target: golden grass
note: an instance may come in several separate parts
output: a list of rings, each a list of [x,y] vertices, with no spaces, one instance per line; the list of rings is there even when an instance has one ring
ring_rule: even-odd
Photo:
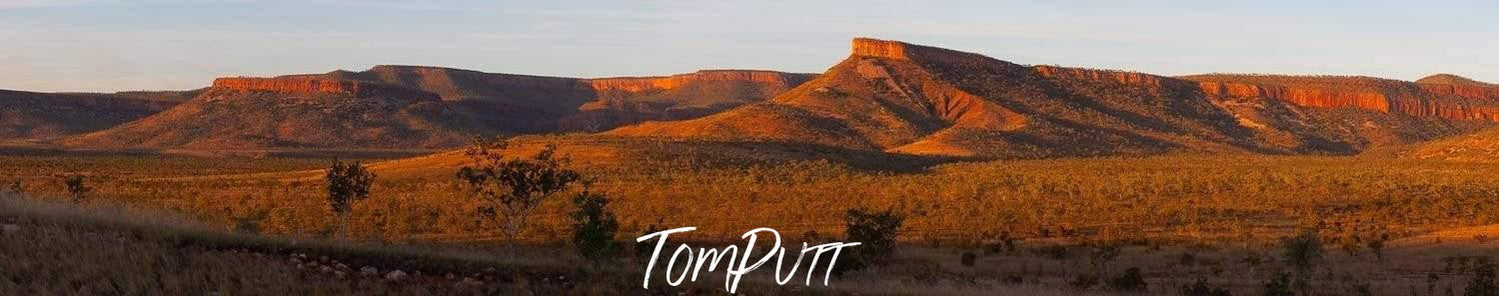
[[[894,265],[853,275],[830,290],[839,293],[983,294],[983,290],[1016,293],[1106,293],[1098,287],[1081,291],[1065,287],[1079,275],[1113,276],[1126,267],[1143,267],[1154,292],[1169,293],[1201,276],[1238,294],[1256,293],[1261,282],[1282,269],[1275,240],[1296,228],[1321,226],[1330,257],[1315,279],[1329,295],[1339,295],[1350,285],[1366,283],[1385,294],[1427,289],[1426,275],[1436,274],[1435,289],[1462,289],[1467,270],[1447,268],[1448,261],[1492,252],[1493,242],[1477,242],[1471,235],[1488,233],[1487,227],[1423,234],[1439,230],[1496,223],[1497,169],[1475,164],[1373,157],[1320,157],[1191,155],[950,163],[920,169],[870,170],[839,162],[794,161],[765,165],[729,162],[707,163],[681,159],[732,150],[707,150],[685,154],[669,149],[580,167],[587,176],[598,178],[594,189],[608,194],[624,227],[621,239],[633,237],[649,224],[701,227],[697,234],[686,239],[724,241],[754,227],[775,227],[793,241],[840,238],[842,211],[851,207],[892,208],[909,216],[901,237],[907,245]],[[232,235],[279,246],[329,235],[335,220],[328,211],[320,181],[313,177],[321,161],[290,159],[190,158],[140,158],[116,156],[29,157],[0,157],[0,165],[33,171],[9,171],[0,180],[24,179],[28,191],[55,196],[62,194],[56,175],[77,172],[87,174],[96,190],[86,203],[104,205],[119,203],[129,208],[167,208],[201,223],[198,229],[212,233],[232,229],[284,238]],[[448,177],[449,164],[418,158],[378,163],[373,168],[401,168],[379,178],[372,198],[355,204],[351,230],[359,244],[442,245],[486,245],[498,237],[494,223],[472,216],[478,201],[464,198]],[[568,209],[561,197],[547,204],[525,234],[534,241],[556,243],[568,235],[563,215]],[[1353,233],[1367,237],[1380,232],[1408,238],[1391,242],[1386,262],[1367,255],[1343,256],[1332,242]],[[476,261],[528,270],[552,270],[560,263],[550,260],[529,265],[506,255],[490,257],[470,252],[415,260],[449,269]],[[981,256],[974,268],[956,264],[961,253],[994,241],[1002,231],[1022,239],[1020,252]],[[1097,265],[1089,255],[1099,244],[1123,246],[1119,258]],[[321,252],[332,254],[361,254],[358,248],[334,247]],[[1243,262],[1255,253],[1267,261],[1258,267]],[[627,143],[630,154],[649,150],[639,143]],[[1181,255],[1192,253],[1196,264],[1179,264]],[[210,172],[228,171],[230,178],[203,177]],[[1053,256],[1055,248],[1065,248],[1067,256]]]
[[[7,295],[421,295],[720,295],[721,273],[709,274],[706,280],[674,288],[657,283],[648,291],[638,287],[640,260],[601,265],[587,264],[570,256],[565,248],[514,247],[479,251],[458,247],[366,245],[330,241],[265,237],[216,231],[170,215],[105,205],[79,206],[22,199],[0,192],[0,254],[7,255],[0,262],[0,294]],[[877,276],[887,282],[838,278],[832,287],[775,286],[764,274],[752,274],[740,291],[771,295],[980,295],[983,291],[1017,293],[1028,295],[1104,295],[1043,286],[989,283],[981,285],[957,282],[916,279],[894,274]],[[411,276],[399,281],[383,278],[390,270],[401,270]],[[366,266],[379,268],[375,275],[362,275],[359,270]]]

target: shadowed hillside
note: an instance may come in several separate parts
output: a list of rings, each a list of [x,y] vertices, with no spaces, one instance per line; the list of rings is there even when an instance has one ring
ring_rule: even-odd
[[[361,82],[300,79],[223,78],[215,81],[214,87],[195,98],[158,114],[114,128],[67,139],[64,144],[80,147],[128,147],[217,149],[296,148],[427,148],[461,145],[470,134],[486,132],[481,126],[458,115],[444,104],[435,94],[402,87]]]
[[[177,104],[185,94],[190,97],[193,91],[185,92],[166,91],[160,92],[137,92],[110,94],[72,93],[41,93],[0,90],[0,138],[13,139],[24,139],[49,138],[104,129],[129,121],[148,116]]]
[[[632,77],[585,79],[502,74],[445,68],[412,66],[378,66],[363,72],[336,71],[325,74],[299,76],[322,77],[330,79],[367,81],[401,85],[436,93],[461,113],[478,120],[496,130],[512,133],[526,133],[568,131],[599,131],[647,120],[670,120],[696,118],[746,103],[760,101],[785,91],[809,79],[811,75],[749,70],[711,70],[661,77]]]
[[[1130,72],[1042,66],[1025,66],[968,53],[891,41],[855,38],[850,56],[817,78],[767,102],[750,105],[700,119],[677,122],[652,122],[611,131],[618,135],[721,139],[767,139],[913,154],[991,157],[1040,157],[1166,153],[1171,151],[1349,154],[1380,145],[1421,141],[1468,131],[1489,123],[1488,104],[1468,97],[1432,95],[1411,82],[1339,80],[1313,86],[1310,90],[1282,90],[1281,76],[1196,76],[1182,79]],[[1346,96],[1340,92],[1385,87],[1384,83],[1406,87],[1396,95],[1430,96],[1378,106],[1359,92]]]
[[[81,122],[110,116],[57,117],[47,120],[5,117],[1,121],[17,121],[9,129],[45,135],[57,135],[98,130],[136,119],[142,119],[106,130],[65,140],[64,145],[77,148],[283,149],[287,148],[394,149],[442,148],[460,146],[469,135],[599,131],[647,120],[667,120],[697,118],[746,103],[760,101],[785,91],[809,79],[810,75],[748,70],[712,70],[662,77],[637,77],[586,79],[499,74],[445,68],[410,66],[378,66],[363,72],[336,71],[325,74],[293,75],[270,78],[220,78],[213,87],[193,92],[128,92],[113,96],[124,98],[152,98],[161,106],[71,132],[53,132],[56,128],[30,122]],[[171,105],[169,99],[191,98],[184,106],[146,117]]]

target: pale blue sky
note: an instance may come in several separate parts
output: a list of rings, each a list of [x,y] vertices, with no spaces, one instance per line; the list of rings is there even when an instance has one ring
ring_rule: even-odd
[[[862,1],[856,2],[788,1],[465,1],[317,0],[281,1],[219,0],[0,0],[0,88],[45,91],[100,91],[198,88],[219,76],[255,76],[365,69],[378,64],[433,65],[493,72],[576,77],[661,75],[707,69],[740,68],[819,73],[845,56],[851,37],[868,36],[970,51],[1013,62],[1130,70],[1169,75],[1220,72],[1363,75],[1412,80],[1435,72],[1449,72],[1499,83],[1499,1],[1406,2],[1386,1]]]

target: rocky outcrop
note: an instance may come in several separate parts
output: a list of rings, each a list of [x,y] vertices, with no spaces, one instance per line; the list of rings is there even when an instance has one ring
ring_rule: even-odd
[[[1391,99],[1382,92],[1374,91],[1340,90],[1315,86],[1295,87],[1228,82],[1200,82],[1199,86],[1204,94],[1214,97],[1251,98],[1267,98],[1285,101],[1298,106],[1329,108],[1349,107],[1384,112],[1390,112]]]
[[[596,91],[611,91],[638,92],[654,90],[670,90],[679,88],[687,84],[697,82],[746,82],[766,85],[770,87],[789,88],[811,79],[815,75],[809,74],[788,73],[771,71],[747,70],[704,70],[693,73],[675,75],[664,77],[625,77],[589,79],[585,81]]]
[[[1417,83],[1425,91],[1440,95],[1461,97],[1473,99],[1482,99],[1499,100],[1499,87],[1489,87],[1466,85],[1449,85],[1435,84]]]
[[[1114,83],[1148,88],[1154,90],[1158,90],[1164,87],[1171,86],[1179,87],[1185,85],[1183,81],[1166,77],[1136,72],[1061,67],[1044,65],[1039,65],[1032,67],[1043,76],[1055,79],[1072,79]]]
[[[1465,77],[1449,74],[1436,74],[1417,80],[1416,83],[1423,89],[1430,92],[1442,95],[1456,96],[1473,99],[1499,100],[1499,85],[1473,80]]]
[[[978,54],[928,46],[916,45],[898,41],[883,40],[868,38],[856,38],[852,40],[851,57],[880,58],[901,61],[911,61],[931,65],[956,63],[965,64],[982,63],[993,60],[985,56]]]
[[[882,40],[869,38],[856,38],[852,40],[852,47],[851,55],[893,59],[900,60],[909,60],[907,53],[907,49],[910,45],[902,42]]]
[[[1264,98],[1284,101],[1297,106],[1324,108],[1354,108],[1384,113],[1397,114],[1423,118],[1437,118],[1453,120],[1470,120],[1499,121],[1499,103],[1488,89],[1480,86],[1419,83],[1363,77],[1262,76],[1252,75],[1214,75],[1186,77],[1198,81],[1202,92],[1210,97],[1221,98]]]
[[[266,78],[233,77],[214,79],[212,90],[257,91],[298,94],[299,93],[349,94],[357,96],[371,96],[378,95],[437,100],[438,96],[432,93],[398,86],[373,83],[360,81],[320,79],[307,77],[288,77]]]

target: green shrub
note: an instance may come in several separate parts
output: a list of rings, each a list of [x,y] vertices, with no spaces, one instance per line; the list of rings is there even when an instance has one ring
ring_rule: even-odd
[[[1232,296],[1231,292],[1220,287],[1211,287],[1205,279],[1198,278],[1193,284],[1184,286],[1182,288],[1181,294],[1184,296]]]
[[[573,237],[573,243],[579,253],[583,258],[596,262],[611,258],[619,252],[619,246],[615,240],[615,236],[619,226],[614,214],[607,209],[608,199],[603,195],[585,190],[574,197],[573,202],[575,209],[572,215]]]
[[[88,192],[92,191],[92,188],[85,184],[85,178],[80,175],[71,175],[64,178],[64,183],[70,196],[75,202],[79,202],[83,200]]]
[[[335,159],[329,168],[325,176],[327,187],[329,204],[332,211],[339,219],[339,232],[347,238],[349,234],[348,222],[353,202],[368,198],[371,185],[375,176],[357,161],[345,164]]]
[[[1482,261],[1474,270],[1474,275],[1464,292],[1464,296],[1499,296],[1499,287],[1496,287],[1495,280],[1496,274],[1495,265],[1487,261]]]
[[[1263,293],[1260,295],[1267,296],[1294,296],[1295,294],[1292,290],[1292,281],[1289,274],[1281,273],[1263,284]]]
[[[886,264],[893,255],[896,244],[896,238],[904,220],[903,216],[888,210],[881,212],[875,212],[864,209],[852,209],[847,211],[845,216],[847,241],[862,243],[850,249],[848,259],[840,263],[837,273],[842,274],[847,272]]]
[[[1112,289],[1117,291],[1134,293],[1145,292],[1148,286],[1144,279],[1141,269],[1137,267],[1132,267],[1127,269],[1124,273],[1110,281],[1109,286]]]
[[[456,174],[457,179],[468,188],[470,196],[480,199],[490,203],[488,211],[496,211],[504,217],[502,223],[504,235],[509,242],[514,243],[530,216],[541,203],[555,193],[565,190],[581,177],[577,172],[563,167],[564,160],[555,157],[557,146],[552,143],[528,159],[507,158],[501,151],[509,144],[503,139],[488,140],[476,139],[472,145],[464,151],[471,161],[468,165],[462,166]]]

